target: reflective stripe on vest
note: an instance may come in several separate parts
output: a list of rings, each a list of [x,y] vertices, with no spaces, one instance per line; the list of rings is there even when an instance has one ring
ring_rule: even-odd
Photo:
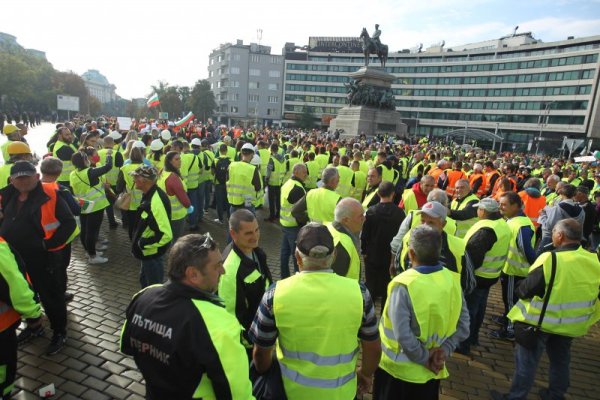
[[[102,182],[100,181],[95,186],[91,186],[90,183],[88,173],[89,168],[86,168],[80,171],[73,171],[70,175],[70,186],[72,187],[74,195],[90,203],[90,207],[82,207],[81,214],[87,214],[92,213],[103,209],[109,206],[109,205]]]
[[[483,228],[489,228],[493,230],[497,239],[490,250],[485,254],[482,265],[474,271],[476,276],[489,279],[494,279],[499,277],[502,269],[506,261],[511,237],[511,232],[506,222],[502,219],[492,220],[486,219],[479,221],[469,229],[464,239],[468,243],[469,239],[479,230]]]
[[[530,244],[533,248],[535,241],[535,229],[530,219],[525,216],[518,216],[506,221],[511,231],[511,237],[506,262],[503,268],[503,272],[508,275],[523,277],[527,277],[530,264],[522,250],[518,248],[517,243],[520,231],[522,227],[529,227],[533,233]]]
[[[176,195],[169,195],[166,188],[166,180],[174,173],[164,171],[158,179],[157,184],[167,195],[169,199],[171,207],[171,221],[176,221],[185,218],[187,214],[187,210],[179,200]],[[184,191],[188,190],[187,189],[186,185],[177,175],[177,177],[181,182],[183,186]]]
[[[228,201],[231,205],[236,206],[245,205],[246,200],[253,201],[256,197],[256,192],[252,182],[256,167],[246,162],[239,161],[237,162],[232,162],[229,166],[229,178],[226,184]]]
[[[57,200],[57,192],[60,188],[56,182],[42,182],[42,187],[45,193],[50,199],[50,200],[41,205],[41,224],[44,231],[44,239],[48,240],[53,237],[56,231],[61,225],[60,221],[56,217],[55,213]],[[75,228],[65,243],[59,245],[53,248],[49,248],[48,251],[56,251],[65,247],[68,243],[72,242],[79,233],[79,227],[75,224]]]

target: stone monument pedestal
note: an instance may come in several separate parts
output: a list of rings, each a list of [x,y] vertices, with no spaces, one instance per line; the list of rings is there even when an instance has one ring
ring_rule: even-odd
[[[355,80],[349,87],[349,95],[350,104],[342,108],[330,124],[330,131],[343,130],[340,136],[350,137],[357,136],[363,133],[369,136],[387,133],[391,135],[399,134],[403,135],[407,133],[407,125],[402,122],[399,112],[395,110],[395,101],[391,89],[391,85],[395,77],[381,68],[371,67],[362,67],[357,71],[348,75]]]

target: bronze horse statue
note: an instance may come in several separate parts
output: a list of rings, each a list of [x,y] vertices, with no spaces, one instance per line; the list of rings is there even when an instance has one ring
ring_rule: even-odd
[[[362,46],[365,59],[365,66],[369,65],[370,54],[376,54],[380,61],[382,69],[385,66],[388,56],[388,46],[384,44],[380,44],[379,49],[373,41],[365,28],[363,28],[360,38],[362,39]]]

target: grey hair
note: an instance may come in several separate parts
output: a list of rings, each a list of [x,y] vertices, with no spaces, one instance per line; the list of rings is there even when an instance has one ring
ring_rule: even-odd
[[[313,270],[319,270],[326,269],[330,268],[334,261],[335,257],[335,252],[325,257],[315,257],[307,255],[303,253],[296,247],[296,252],[302,260],[302,269]],[[325,249],[327,247],[323,246]]]
[[[560,232],[564,234],[566,238],[570,240],[577,241],[581,240],[582,236],[582,225],[576,220],[572,218],[569,218],[558,221],[555,225],[552,232]]]
[[[337,177],[339,177],[339,173],[336,167],[328,167],[323,170],[322,175],[322,180],[325,186],[327,186],[331,181]]]
[[[420,182],[424,183],[425,181],[430,180],[433,182],[436,180],[432,177],[434,176],[428,175],[423,175],[420,181]]]
[[[435,201],[440,203],[441,204],[445,207],[447,207],[448,203],[448,197],[445,191],[441,189],[437,188],[435,189],[434,189],[428,194],[427,198],[427,202]]]
[[[560,182],[561,180],[559,176],[554,174],[552,175],[551,175],[546,178],[547,182],[550,181]]]
[[[535,188],[539,190],[541,189],[541,183],[539,179],[537,178],[529,178],[525,183],[523,186],[524,190],[526,188],[532,187]]]
[[[229,229],[235,232],[239,232],[240,228],[242,222],[246,222],[250,223],[255,221],[256,219],[255,215],[247,209],[239,209],[232,213],[229,219]]]
[[[473,169],[474,171],[479,170],[480,172],[483,171],[483,167],[481,163],[476,163],[473,165]]]
[[[43,159],[40,166],[40,170],[44,175],[57,176],[61,174],[63,167],[63,162],[59,159],[55,157],[48,157]]]
[[[298,163],[296,164],[295,164],[292,170],[292,174],[295,175],[301,172],[301,170],[307,170],[307,168],[305,164],[303,163]]]
[[[410,230],[411,233],[409,241],[409,248],[413,250],[416,260],[422,265],[438,265],[441,254],[442,237],[440,232],[427,225],[420,225]]]
[[[361,203],[357,200],[351,197],[347,197],[339,201],[336,206],[334,212],[334,220],[341,223],[343,219],[352,215],[353,211],[357,210],[359,206],[362,212],[363,209]]]

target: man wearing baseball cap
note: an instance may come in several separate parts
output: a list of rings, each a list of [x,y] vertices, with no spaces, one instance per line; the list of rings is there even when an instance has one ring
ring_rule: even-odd
[[[479,221],[468,230],[465,236],[466,248],[471,260],[476,282],[476,287],[471,293],[467,293],[465,297],[469,311],[470,319],[470,333],[469,338],[462,342],[457,351],[462,354],[470,354],[470,345],[478,345],[479,330],[483,322],[490,288],[497,282],[507,258],[511,235],[511,231],[507,223],[502,217],[499,211],[499,203],[492,198],[486,198],[473,205],[477,210]]]
[[[333,238],[327,227],[318,223],[309,223],[299,231],[295,254],[300,272],[273,285],[264,295],[249,332],[250,337],[254,344],[253,360],[259,373],[267,371],[271,366],[273,349],[278,346],[277,356],[281,370],[285,392],[288,398],[343,399],[353,399],[357,392],[364,393],[369,389],[372,377],[381,356],[381,348],[374,306],[368,290],[356,280],[344,278],[332,272],[331,265],[335,256]],[[356,365],[358,352],[357,333],[362,347],[362,365],[356,372]]]

